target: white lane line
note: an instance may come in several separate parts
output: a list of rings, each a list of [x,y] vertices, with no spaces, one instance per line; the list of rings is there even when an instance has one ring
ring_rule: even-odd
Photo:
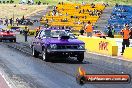
[[[13,82],[9,79],[7,75],[5,75],[5,73],[0,70],[0,74],[3,78],[7,84],[9,88],[17,88]]]

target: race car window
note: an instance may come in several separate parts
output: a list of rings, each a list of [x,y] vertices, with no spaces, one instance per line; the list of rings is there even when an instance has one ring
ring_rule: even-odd
[[[65,31],[60,30],[62,31],[58,30],[52,30],[51,33],[51,37],[54,38],[58,38],[60,36],[65,36],[63,35],[67,36],[66,35]]]
[[[42,30],[39,37],[41,38],[45,37],[45,32],[43,31]]]
[[[45,30],[45,37],[51,37],[51,30]]]
[[[40,35],[39,36],[40,38],[51,37],[51,33],[50,35],[51,31],[52,30],[44,30],[46,31],[41,31]]]
[[[58,38],[62,36],[69,36],[70,39],[74,39],[75,38],[74,34],[63,30],[52,30],[51,33],[51,37],[54,38]]]

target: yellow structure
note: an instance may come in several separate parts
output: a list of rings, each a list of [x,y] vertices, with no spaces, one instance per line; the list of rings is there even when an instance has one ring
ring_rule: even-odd
[[[25,29],[25,26],[24,25],[20,26],[13,26],[10,25],[6,27],[10,29],[13,28],[20,28]]]
[[[29,30],[29,33],[27,34],[32,35],[36,35],[36,30],[35,29],[33,30]]]
[[[114,35],[114,38],[122,38],[122,35],[118,34],[119,35]]]
[[[103,11],[105,8],[106,7],[102,4],[95,4],[94,8],[90,5],[92,4],[87,4],[83,5],[78,3],[62,3],[64,4],[60,4],[56,5],[57,14],[56,12],[55,16],[52,11],[47,12],[47,14],[46,15],[42,17],[41,22],[42,23],[46,23],[48,20],[48,24],[52,26],[69,26],[73,28],[75,30],[81,30],[83,27],[85,22],[86,24],[89,21],[94,25],[97,21],[98,20],[100,15],[91,15],[91,13],[96,13],[98,11]]]
[[[126,47],[126,48],[124,52],[123,57],[129,60],[132,60],[132,47]]]
[[[107,39],[95,37],[91,37],[90,39],[90,37],[82,36],[78,36],[78,39],[84,42],[85,43],[85,47],[88,51],[98,53],[107,55],[116,56],[118,55],[118,47],[116,43],[117,42],[109,38]]]

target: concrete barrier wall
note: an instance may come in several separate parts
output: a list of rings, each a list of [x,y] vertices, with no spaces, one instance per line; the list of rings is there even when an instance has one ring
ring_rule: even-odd
[[[88,51],[93,52],[94,52],[107,55],[116,56],[118,55],[118,47],[116,43],[113,39],[107,39],[95,37],[90,38],[85,36],[78,36],[78,39],[84,42],[85,43],[85,47]]]
[[[129,60],[132,60],[132,47],[126,47],[126,48],[124,52],[123,57]]]

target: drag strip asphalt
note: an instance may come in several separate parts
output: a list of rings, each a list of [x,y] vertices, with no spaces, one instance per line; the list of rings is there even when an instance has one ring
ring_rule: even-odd
[[[76,62],[78,61],[74,58],[68,58],[66,59],[62,58],[58,58],[54,57],[50,62],[46,62],[41,60],[41,56],[40,58],[36,58],[32,57],[31,53],[31,49],[26,45],[19,43],[0,43],[0,68],[4,70],[5,74],[7,74],[10,79],[16,84],[17,88],[131,88],[132,86],[132,82],[129,84],[85,84],[84,86],[80,86],[80,85],[76,83],[76,75],[78,71],[78,67],[81,66],[86,70],[87,74],[118,74],[129,73],[132,77],[132,73],[131,64],[127,66],[126,62],[120,61],[120,63],[116,63],[119,62],[113,59],[112,60],[108,60],[111,59],[111,58],[95,55],[89,53],[85,53],[85,59],[82,63]]]

